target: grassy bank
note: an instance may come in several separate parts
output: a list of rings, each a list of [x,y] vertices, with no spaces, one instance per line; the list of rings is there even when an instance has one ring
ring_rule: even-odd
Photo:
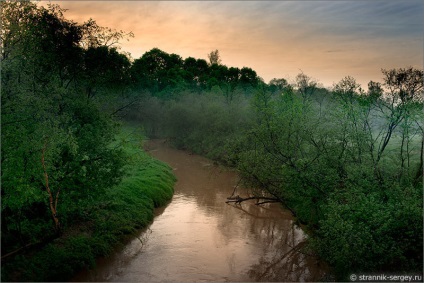
[[[306,228],[309,237],[308,254],[313,253],[329,264],[335,279],[339,281],[348,281],[350,275],[359,272],[377,272],[420,273],[423,267],[422,178],[422,103],[407,100],[394,103],[397,94],[392,93],[376,96],[371,92],[355,91],[359,86],[350,78],[346,78],[336,85],[333,91],[313,89],[306,93],[300,84],[296,90],[288,88],[281,94],[276,95],[259,88],[255,94],[235,97],[229,102],[225,97],[208,93],[195,94],[184,93],[172,100],[163,100],[161,104],[153,98],[142,104],[145,109],[152,105],[160,115],[140,115],[142,109],[133,115],[134,120],[153,129],[177,146],[225,163],[237,169],[249,193],[259,198],[265,195],[283,203]]]
[[[169,167],[147,155],[141,148],[142,142],[141,136],[136,134],[137,130],[132,127],[125,127],[118,136],[117,141],[111,146],[121,147],[125,154],[125,175],[119,184],[107,190],[89,205],[82,206],[72,224],[64,228],[64,234],[60,237],[51,242],[26,253],[18,255],[2,263],[2,281],[65,281],[72,277],[75,273],[84,268],[90,268],[94,266],[96,257],[107,256],[118,243],[125,237],[148,225],[153,220],[153,209],[166,203],[172,196],[175,179]]]

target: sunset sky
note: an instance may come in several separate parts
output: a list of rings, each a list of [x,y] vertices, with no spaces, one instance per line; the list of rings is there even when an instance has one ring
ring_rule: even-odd
[[[51,1],[69,10],[65,13],[65,17],[81,23],[91,18],[101,25],[134,33],[135,38],[122,42],[122,50],[131,53],[132,58],[137,59],[152,48],[156,47],[168,53],[176,53],[184,58],[191,57],[206,59],[209,52],[216,49],[220,51],[223,64],[240,68],[244,66],[252,68],[267,82],[273,78],[285,78],[292,81],[300,71],[314,78],[326,87],[330,87],[347,75],[355,77],[365,90],[370,80],[381,81],[381,68],[395,68],[411,66],[423,69],[424,0],[384,0],[358,1]],[[48,2],[41,1],[39,5],[44,5]]]

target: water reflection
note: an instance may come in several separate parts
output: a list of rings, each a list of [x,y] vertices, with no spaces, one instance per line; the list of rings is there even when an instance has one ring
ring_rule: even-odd
[[[75,277],[74,281],[113,281],[150,282],[177,281],[182,282],[209,281],[316,281],[322,277],[325,269],[317,264],[316,259],[303,254],[304,236],[301,230],[294,226],[290,213],[281,209],[278,204],[266,204],[262,208],[246,201],[240,205],[226,204],[225,199],[231,194],[233,186],[238,183],[237,173],[214,165],[207,159],[169,148],[161,142],[156,141],[148,144],[152,155],[172,166],[178,179],[173,200],[168,206],[157,211],[157,216],[151,226],[140,233],[139,237],[133,240],[109,258],[99,260],[96,269],[89,272],[84,272]]]

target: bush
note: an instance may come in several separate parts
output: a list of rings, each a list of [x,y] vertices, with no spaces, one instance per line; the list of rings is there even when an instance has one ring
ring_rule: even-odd
[[[106,190],[88,202],[81,203],[80,213],[73,211],[73,215],[78,215],[77,219],[69,220],[63,235],[52,242],[35,248],[31,253],[16,257],[2,264],[2,281],[62,281],[69,280],[78,270],[94,267],[96,258],[107,255],[117,243],[127,235],[133,233],[149,224],[153,218],[153,209],[158,206],[163,205],[172,198],[175,178],[170,167],[154,159],[141,150],[141,135],[136,133],[140,131],[130,127],[126,127],[118,136],[116,142],[112,147],[121,146],[127,161],[124,169],[126,173],[120,183]]]
[[[422,233],[423,229],[422,218],[422,193],[419,189],[393,187],[387,194],[358,188],[351,188],[343,192],[333,193],[324,209],[324,217],[320,221],[320,226],[312,239],[312,244],[321,256],[333,267],[339,279],[348,280],[346,276],[350,273],[369,272],[379,271],[384,272],[409,272],[414,272],[422,270]]]

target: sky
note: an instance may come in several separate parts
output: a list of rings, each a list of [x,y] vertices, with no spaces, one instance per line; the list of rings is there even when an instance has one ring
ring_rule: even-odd
[[[369,80],[382,82],[381,69],[399,68],[411,66],[422,69],[424,48],[424,1],[420,0],[346,0],[318,1],[313,1],[50,1],[68,10],[65,14],[66,18],[81,23],[93,18],[99,25],[134,33],[135,37],[127,41],[122,41],[121,50],[130,53],[133,59],[139,58],[146,52],[156,47],[166,52],[180,55],[183,59],[190,57],[205,59],[211,51],[218,49],[223,63],[229,67],[251,67],[266,83],[273,78],[285,78],[292,82],[300,71],[313,78],[325,87],[330,87],[347,76],[353,76],[366,90]],[[44,5],[49,2],[41,1],[38,5]]]

